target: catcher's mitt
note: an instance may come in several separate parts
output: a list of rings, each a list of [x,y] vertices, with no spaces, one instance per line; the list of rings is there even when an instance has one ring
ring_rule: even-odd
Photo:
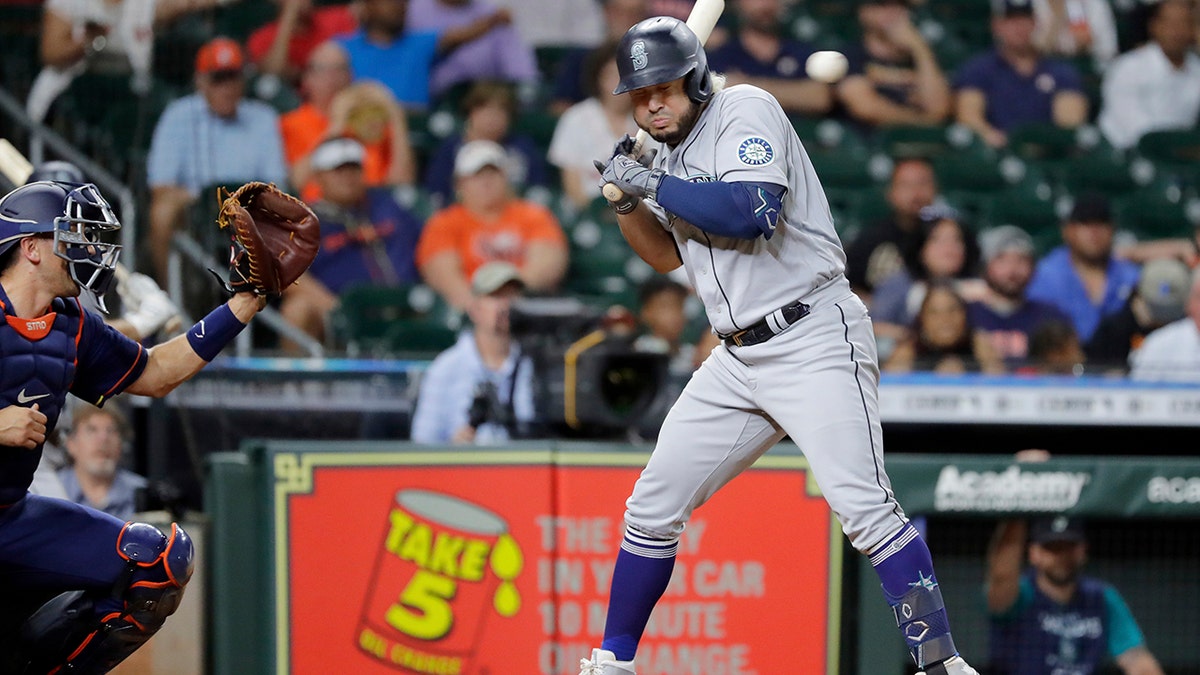
[[[224,198],[217,220],[221,229],[228,230],[231,238],[230,273],[226,289],[234,293],[248,291],[261,296],[276,296],[298,279],[314,260],[319,246],[319,220],[309,206],[302,201],[281,191],[272,184],[260,182],[248,182]]]

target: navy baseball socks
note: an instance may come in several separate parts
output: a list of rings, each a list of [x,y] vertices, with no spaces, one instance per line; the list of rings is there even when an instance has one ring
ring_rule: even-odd
[[[953,641],[940,589],[937,582],[929,549],[914,526],[908,522],[900,532],[875,550],[870,556],[870,561],[880,579],[884,595],[893,610],[899,628],[922,675],[978,675],[959,655]]]
[[[592,658],[581,661],[582,672],[587,675],[623,675],[634,672],[632,663],[638,644],[656,604],[668,587],[674,567],[678,544],[678,537],[667,540],[650,537],[627,527],[616,562],[611,582],[609,604],[601,649],[593,650]]]

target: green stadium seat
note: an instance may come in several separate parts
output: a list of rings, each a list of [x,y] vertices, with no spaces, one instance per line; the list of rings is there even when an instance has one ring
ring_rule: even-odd
[[[453,344],[457,330],[461,323],[461,316],[447,305],[432,289],[421,284],[415,284],[396,287],[378,286],[358,286],[347,289],[340,295],[339,304],[330,317],[330,324],[336,340],[345,344],[350,355],[384,356],[411,353],[435,353]]]
[[[1155,172],[1153,165],[1144,160],[1130,161],[1125,154],[1107,145],[1103,145],[1083,154],[1068,158],[1062,163],[1061,184],[1069,192],[1098,191],[1113,196],[1130,193],[1153,179]]]
[[[1050,232],[1057,239],[1060,222],[1053,190],[1048,184],[1043,183],[1036,185],[1020,185],[1000,192],[987,198],[983,206],[980,223],[991,227],[1009,224],[1018,226],[1037,238],[1040,233]]]
[[[1194,179],[1200,175],[1200,129],[1149,132],[1143,135],[1137,145],[1138,154],[1150,160],[1159,170],[1160,174],[1173,175],[1183,179]]]
[[[230,37],[244,44],[249,36],[260,27],[275,19],[278,11],[276,3],[256,1],[254,2],[235,2],[218,9],[215,16],[214,26],[216,34]]]
[[[1003,189],[1014,181],[1007,177],[1002,166],[1002,156],[994,150],[977,144],[957,152],[933,158],[932,163],[942,191],[992,192]]]
[[[1149,239],[1179,237],[1190,237],[1195,227],[1200,226],[1200,199],[1195,190],[1169,179],[1160,179],[1149,185],[1114,200],[1114,219],[1119,227],[1133,232],[1141,238]]]
[[[883,127],[876,132],[875,140],[877,147],[893,158],[908,157],[921,157],[930,159],[954,152],[959,148],[972,142],[969,131],[960,127],[946,126],[915,126],[901,125]],[[963,132],[969,135],[964,138],[960,138]]]
[[[543,153],[547,152],[559,118],[548,111],[526,111],[518,115],[514,122],[512,131],[516,134],[529,136],[537,145]]]

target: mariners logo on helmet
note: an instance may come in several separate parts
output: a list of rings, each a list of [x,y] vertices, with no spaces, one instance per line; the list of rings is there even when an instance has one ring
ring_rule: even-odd
[[[770,163],[774,157],[774,150],[768,141],[760,137],[751,137],[744,140],[740,145],[738,151],[738,159],[745,164],[752,166],[762,166]]]
[[[634,70],[642,70],[648,65],[648,61],[645,42],[638,40],[631,45],[630,54]]]

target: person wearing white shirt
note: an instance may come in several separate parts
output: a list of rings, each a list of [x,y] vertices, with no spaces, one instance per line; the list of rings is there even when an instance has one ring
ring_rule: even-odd
[[[1191,286],[1187,302],[1187,316],[1151,332],[1145,339],[1139,348],[1130,354],[1131,379],[1200,383],[1200,267],[1193,269]]]
[[[1034,42],[1042,53],[1049,56],[1073,57],[1091,55],[1097,68],[1102,69],[1118,54],[1118,37],[1114,15],[1109,0],[1033,0],[1035,23]]]
[[[560,169],[563,192],[576,207],[582,208],[600,195],[595,187],[601,176],[592,163],[596,157],[609,157],[614,145],[626,134],[636,134],[637,128],[632,115],[632,105],[628,97],[610,95],[620,80],[614,56],[615,44],[607,43],[589,54],[584,66],[584,76],[590,97],[573,105],[564,112],[557,123],[547,154],[548,161]],[[643,153],[658,146],[657,142],[648,138]]]
[[[1143,134],[1151,131],[1193,128],[1200,116],[1200,56],[1191,51],[1195,37],[1193,8],[1188,0],[1164,0],[1154,9],[1148,25],[1151,42],[1114,59],[1105,76],[1102,89],[1103,107],[1097,123],[1103,134],[1114,147],[1121,149],[1134,147]]]

